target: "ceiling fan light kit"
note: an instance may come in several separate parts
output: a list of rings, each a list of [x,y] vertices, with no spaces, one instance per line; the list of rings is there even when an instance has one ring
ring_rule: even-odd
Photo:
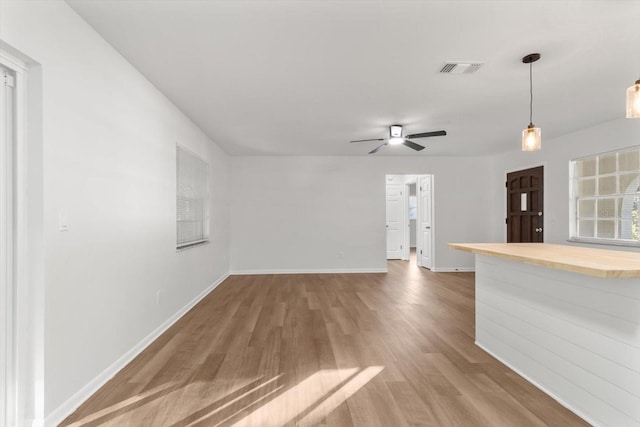
[[[535,126],[532,121],[533,100],[532,77],[532,64],[540,59],[541,55],[538,53],[533,53],[523,57],[522,62],[530,65],[530,122],[526,129],[522,130],[522,151],[536,151],[541,149],[541,129]]]
[[[384,138],[374,139],[354,140],[349,143],[376,141],[385,141],[384,143],[370,151],[368,154],[374,154],[387,145],[404,145],[416,151],[422,151],[425,147],[410,140],[412,139],[439,136],[444,136],[447,134],[444,130],[429,132],[414,134],[403,136],[403,129],[402,125],[391,125],[389,128],[389,138],[385,140]]]
[[[640,78],[635,83],[635,84],[628,88],[626,92],[626,118],[640,118]]]

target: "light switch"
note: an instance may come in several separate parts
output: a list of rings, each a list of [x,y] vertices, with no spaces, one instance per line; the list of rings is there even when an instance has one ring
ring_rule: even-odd
[[[60,232],[67,231],[69,230],[68,219],[68,214],[65,212],[59,212],[59,230]]]

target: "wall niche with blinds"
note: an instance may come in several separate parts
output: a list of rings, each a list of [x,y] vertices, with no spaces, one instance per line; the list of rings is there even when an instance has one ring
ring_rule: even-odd
[[[176,144],[176,249],[182,250],[209,242],[209,166],[201,157],[184,147]]]
[[[619,245],[640,246],[640,146],[635,146],[572,160],[570,164],[571,184],[571,240]]]

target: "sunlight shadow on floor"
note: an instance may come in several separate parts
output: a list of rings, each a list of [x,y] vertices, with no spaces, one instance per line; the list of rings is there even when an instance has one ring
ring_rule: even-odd
[[[73,427],[92,425],[129,425],[135,420],[145,420],[159,426],[183,427],[188,426],[220,425],[241,427],[252,426],[277,426],[293,422],[297,425],[308,426],[317,424],[368,383],[383,370],[384,366],[371,366],[366,368],[328,369],[318,371],[296,384],[288,386],[283,374],[279,374],[267,380],[262,377],[250,380],[241,387],[227,392],[208,394],[213,384],[208,382],[183,383],[171,382],[136,395],[108,407],[104,408],[70,424]],[[202,406],[194,412],[183,413],[172,403],[181,399],[197,399]],[[224,387],[221,383],[218,387]]]
[[[233,427],[276,425],[284,425],[297,419],[297,425],[314,425],[324,418],[365,385],[385,368],[381,366],[372,366],[359,371],[355,368],[322,370],[315,373],[270,401],[235,423]]]
[[[124,413],[130,412],[174,391],[180,386],[175,382],[170,382],[131,397],[101,410],[95,412],[90,415],[85,417],[81,420],[69,424],[68,427],[77,427],[86,425],[93,422],[101,421],[112,418]]]

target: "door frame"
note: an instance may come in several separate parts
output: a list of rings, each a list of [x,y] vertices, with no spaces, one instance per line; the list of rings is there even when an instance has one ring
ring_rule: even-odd
[[[16,195],[16,132],[15,127],[17,121],[16,110],[17,74],[13,68],[0,61],[0,65],[11,73],[10,77],[13,81],[11,88],[11,103],[6,97],[0,97],[2,117],[0,117],[3,133],[0,137],[0,153],[2,153],[0,168],[2,175],[0,179],[0,236],[2,236],[0,254],[0,313],[2,330],[0,330],[0,376],[5,380],[0,383],[0,424],[10,426],[16,424],[16,393],[17,389],[16,376],[16,314],[17,310],[15,302],[17,290],[15,264],[17,257],[16,251],[15,214],[16,205],[15,201]],[[8,96],[4,80],[0,82],[0,90]],[[4,112],[8,105],[10,112]]]
[[[15,73],[14,99],[15,103],[13,169],[13,233],[14,237],[13,254],[14,275],[13,280],[13,324],[11,328],[13,335],[12,352],[15,360],[14,371],[13,416],[14,425],[41,425],[44,421],[44,243],[43,174],[42,113],[42,68],[39,64],[0,40],[0,63]]]
[[[420,192],[419,179],[425,176],[430,177],[431,185],[431,250],[431,267],[424,267],[429,268],[433,271],[436,259],[435,242],[436,225],[435,224],[435,175],[432,173],[385,173],[385,210],[386,208],[386,186],[389,176],[403,176],[407,181],[402,181],[402,222],[401,226],[404,230],[402,237],[403,244],[402,255],[402,260],[406,260],[410,259],[410,252],[409,229],[410,223],[408,219],[408,198],[409,196],[408,185],[416,183],[416,197],[420,199]],[[417,265],[422,267],[419,254],[419,250],[423,247],[421,234],[416,229],[416,239]],[[417,203],[417,216],[420,217],[421,213],[421,203]],[[386,230],[385,232],[385,260],[386,259]],[[405,259],[405,253],[407,254]]]
[[[539,167],[543,167],[543,212],[545,219],[547,215],[546,211],[547,209],[547,193],[544,189],[545,182],[547,182],[547,161],[511,168],[504,171],[502,178],[502,183],[507,182],[507,175],[510,173],[517,172],[523,170],[535,168]],[[502,185],[503,192],[502,201],[502,209],[501,226],[503,230],[503,241],[507,242],[507,228],[505,223],[505,219],[507,214],[507,197],[508,193],[505,185]],[[544,221],[544,227],[546,231],[546,221]]]

